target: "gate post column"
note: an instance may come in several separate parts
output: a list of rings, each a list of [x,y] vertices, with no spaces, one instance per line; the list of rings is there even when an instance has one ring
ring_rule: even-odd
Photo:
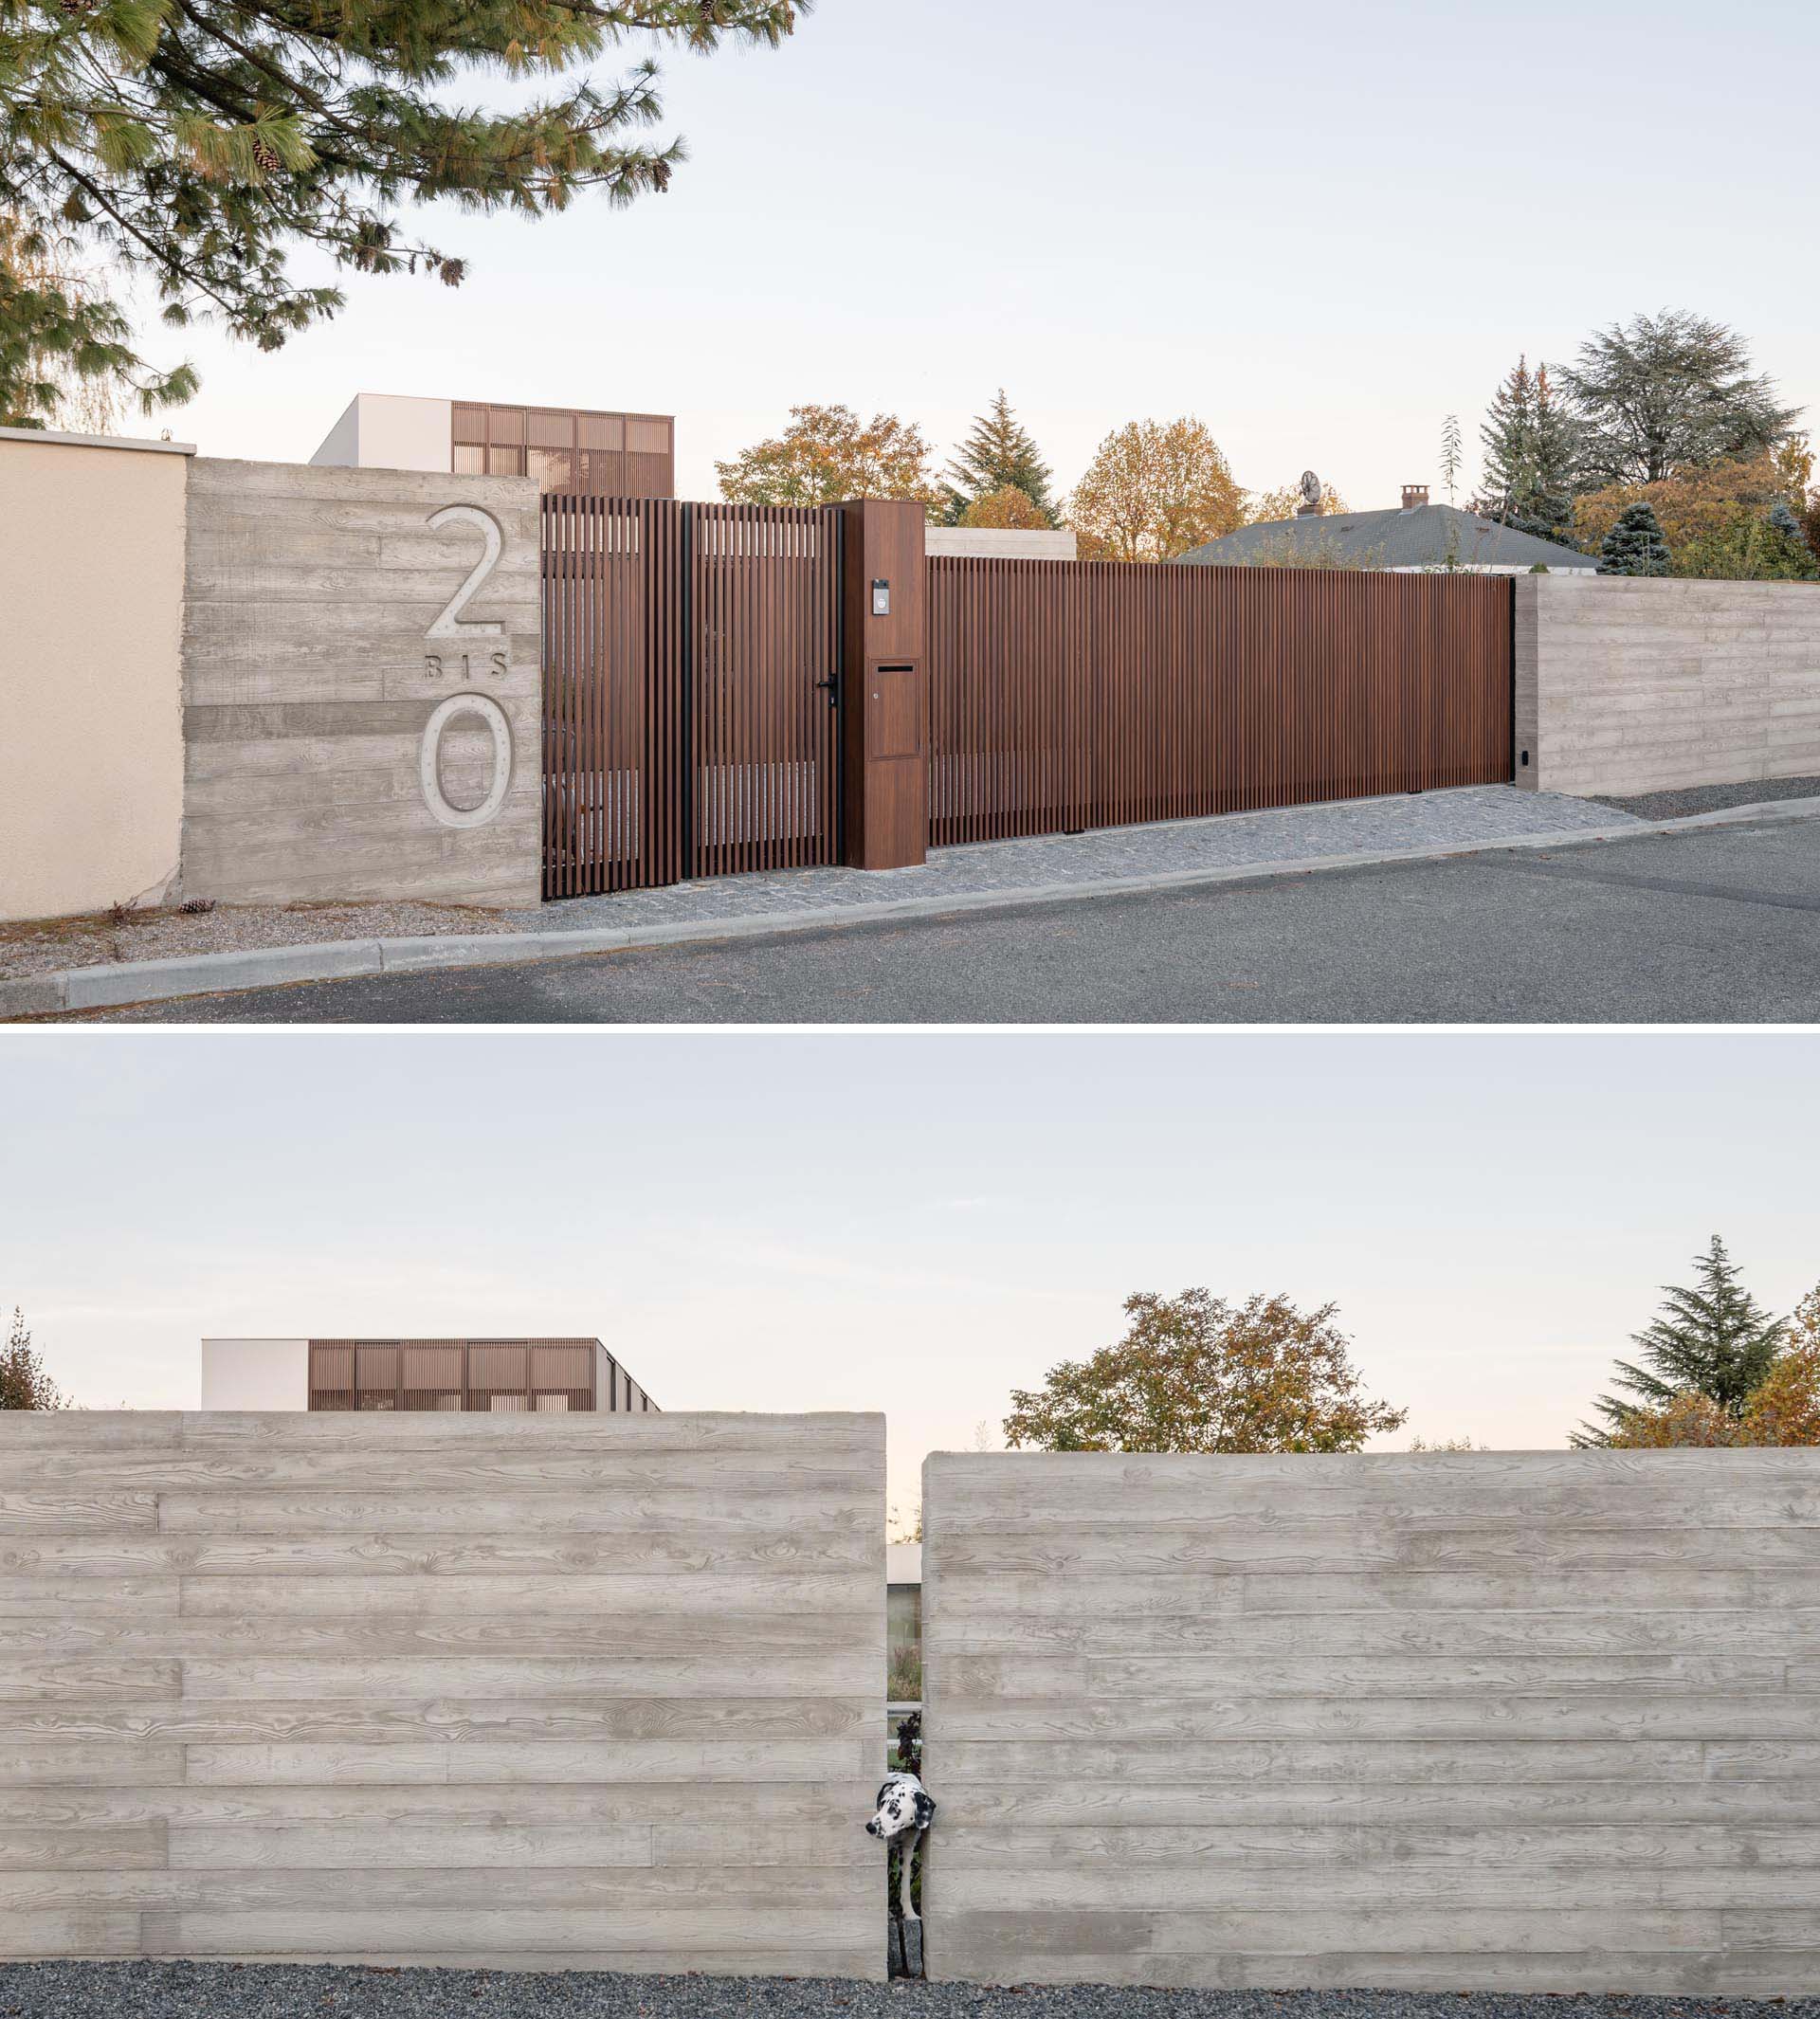
[[[914,501],[863,500],[842,504],[844,555],[842,603],[844,663],[841,716],[845,864],[865,870],[918,865],[925,860],[928,833],[928,761],[927,584],[923,506]]]

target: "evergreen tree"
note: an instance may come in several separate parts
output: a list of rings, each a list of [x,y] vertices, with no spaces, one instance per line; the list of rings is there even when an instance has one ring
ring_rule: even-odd
[[[1753,372],[1749,346],[1733,329],[1685,311],[1666,310],[1597,333],[1582,345],[1574,365],[1561,369],[1562,383],[1581,415],[1584,462],[1591,483],[1659,482],[1680,472],[1773,448],[1786,440],[1801,409],[1779,406],[1774,380]]]
[[[1556,393],[1545,364],[1532,373],[1521,356],[1496,391],[1480,432],[1484,452],[1483,492],[1473,508],[1481,515],[1561,545],[1574,546],[1572,503],[1577,466],[1576,426],[1571,413]]]
[[[1671,556],[1654,510],[1647,502],[1639,500],[1626,507],[1603,540],[1598,573],[1605,575],[1642,576],[1667,576],[1671,571]]]
[[[1583,1447],[1609,1444],[1640,1410],[1661,1410],[1688,1393],[1703,1396],[1734,1421],[1741,1420],[1748,1400],[1767,1376],[1786,1343],[1785,1321],[1769,1315],[1742,1284],[1721,1239],[1715,1234],[1706,1252],[1696,1260],[1697,1283],[1692,1287],[1665,1286],[1662,1313],[1642,1333],[1631,1336],[1645,1365],[1617,1361],[1612,1385],[1627,1394],[1600,1396],[1595,1405],[1604,1426],[1584,1425],[1572,1442]]]
[[[451,286],[463,279],[463,261],[408,233],[401,220],[409,209],[543,216],[595,190],[615,205],[667,187],[683,155],[682,142],[643,136],[662,116],[656,63],[643,54],[620,79],[592,77],[594,62],[621,44],[671,44],[704,52],[730,37],[774,45],[790,34],[811,0],[349,0],[298,6],[261,0],[0,0],[0,209],[25,242],[73,235],[89,269],[144,276],[155,285],[167,324],[211,318],[267,351],[341,307],[342,293],[315,278],[325,265],[369,274],[427,271]],[[150,365],[134,352],[122,308],[100,289],[29,283],[0,274],[0,315],[24,336],[0,345],[0,420],[43,426],[62,373],[131,385],[146,408],[189,395],[194,373]],[[485,103],[472,86],[500,78],[548,86],[522,104]],[[306,247],[312,284],[292,278],[287,255]]]
[[[1517,530],[1568,548],[1576,548],[1572,500],[1562,493],[1543,493],[1535,497],[1528,509],[1510,508],[1490,514]]]
[[[1787,500],[1777,500],[1768,516],[1769,528],[1782,537],[1806,547],[1810,546],[1805,531]]]
[[[981,500],[1010,487],[1018,490],[1035,505],[1046,525],[1055,526],[1062,522],[1051,491],[1053,475],[1030,435],[1017,420],[1002,387],[956,453],[945,474],[951,494],[945,517],[950,524],[959,523],[968,509]]]
[[[1769,512],[1761,527],[1756,573],[1758,579],[1792,580],[1811,580],[1820,577],[1820,563],[1807,538],[1805,531],[1786,500],[1778,500]]]

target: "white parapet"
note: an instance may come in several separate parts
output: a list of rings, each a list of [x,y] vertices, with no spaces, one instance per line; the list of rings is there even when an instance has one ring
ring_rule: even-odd
[[[201,1343],[201,1409],[205,1411],[300,1411],[308,1410],[308,1340],[301,1338],[204,1338]]]
[[[452,465],[452,403],[446,399],[362,392],[354,398],[309,461],[315,465],[439,472],[448,472]]]

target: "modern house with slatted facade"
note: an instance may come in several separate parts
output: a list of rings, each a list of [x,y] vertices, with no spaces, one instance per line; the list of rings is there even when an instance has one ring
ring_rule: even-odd
[[[625,498],[667,498],[675,496],[675,421],[668,415],[361,393],[355,397],[310,460],[314,465],[535,477],[544,492]]]
[[[468,1411],[489,1413],[657,1412],[657,1405],[598,1339],[214,1338],[202,1340],[201,1407],[207,1410],[347,1411],[376,1410]]]

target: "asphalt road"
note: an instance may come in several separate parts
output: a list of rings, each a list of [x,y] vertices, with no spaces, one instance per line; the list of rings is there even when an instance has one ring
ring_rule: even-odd
[[[628,952],[515,967],[362,978],[203,998],[108,1013],[104,1021],[445,1023],[1192,1023],[1820,1022],[1820,821],[1694,830],[1550,851],[1506,850],[1434,863],[1379,866],[1134,898],[1089,899],[919,922]]]

